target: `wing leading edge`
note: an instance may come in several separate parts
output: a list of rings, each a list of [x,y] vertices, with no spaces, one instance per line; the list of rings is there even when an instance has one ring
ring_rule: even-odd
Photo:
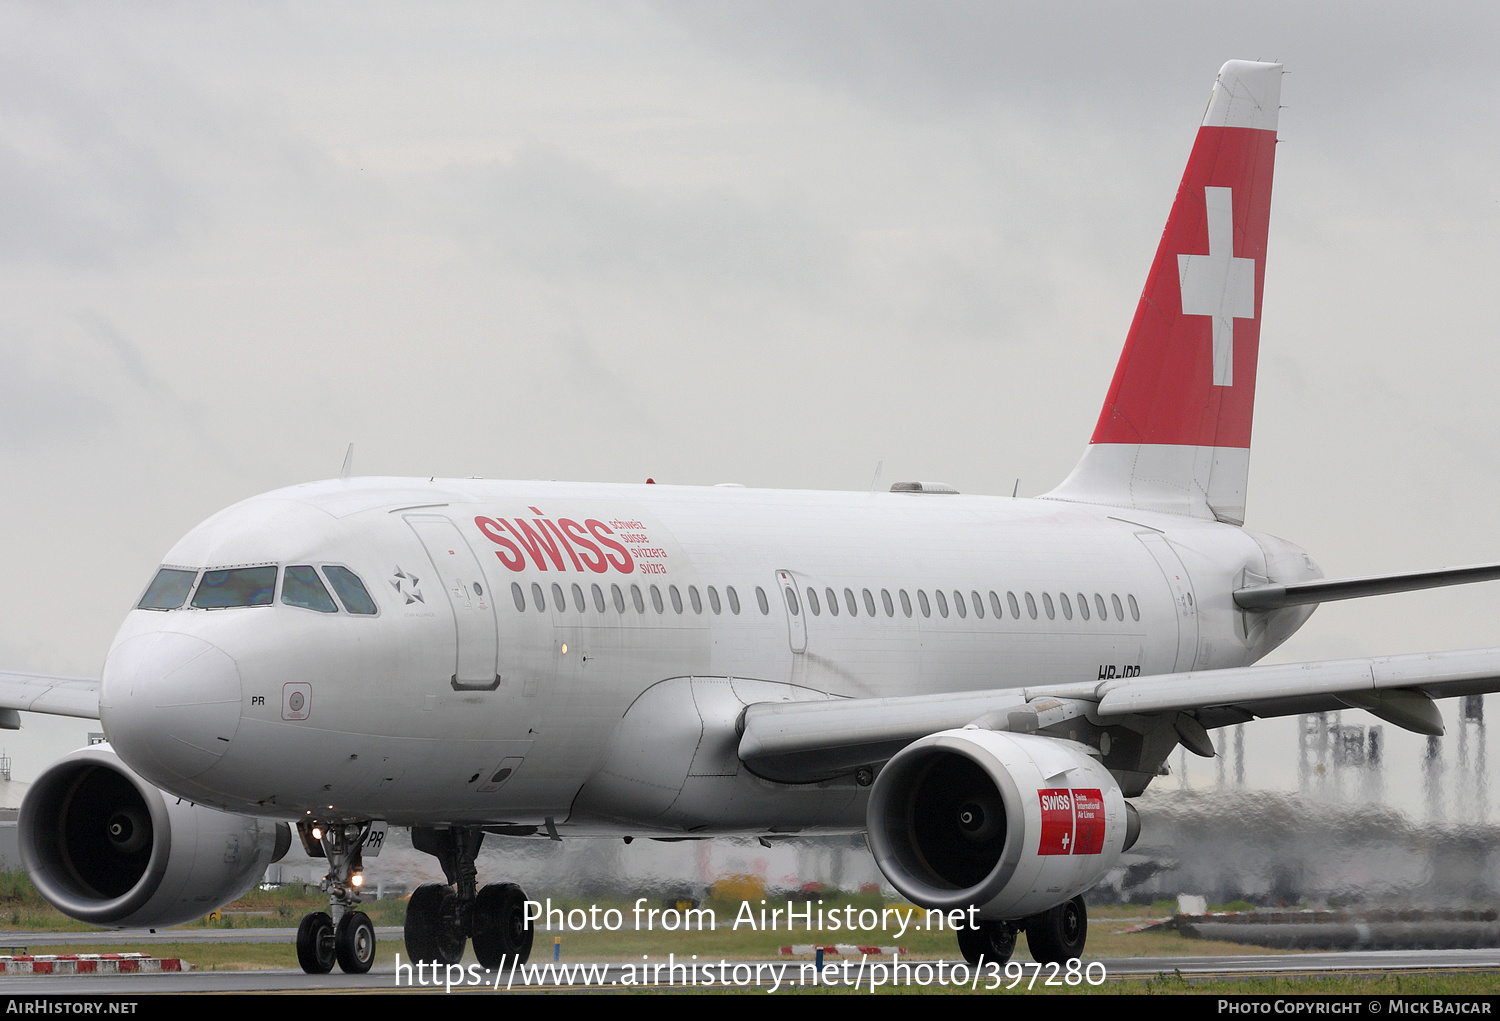
[[[96,679],[0,671],[0,729],[20,729],[19,711],[23,711],[88,719],[99,719],[98,701],[100,680]]]

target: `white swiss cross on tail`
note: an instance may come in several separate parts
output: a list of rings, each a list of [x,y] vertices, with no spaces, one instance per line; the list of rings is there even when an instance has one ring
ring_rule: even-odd
[[[1178,254],[1182,312],[1187,315],[1206,315],[1212,317],[1213,386],[1233,386],[1233,318],[1254,318],[1254,260],[1233,257],[1233,229],[1232,188],[1206,186],[1204,190],[1210,252],[1206,255]]]

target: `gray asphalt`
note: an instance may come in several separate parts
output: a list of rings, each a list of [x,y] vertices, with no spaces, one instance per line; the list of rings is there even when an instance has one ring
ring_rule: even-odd
[[[358,977],[338,973],[312,977],[296,970],[77,976],[0,976],[0,996],[35,995],[140,995],[207,993],[268,993],[333,991],[447,993],[442,976],[434,984],[428,975],[386,967]],[[1330,974],[1346,972],[1493,971],[1500,975],[1500,949],[1478,950],[1389,951],[1121,959],[1092,962],[1089,977],[1110,976],[1176,974],[1189,978],[1213,975]],[[681,970],[669,979],[666,960],[645,962],[662,968],[646,985],[708,988],[723,985],[726,974],[734,984],[770,990],[779,979],[781,991],[811,979],[811,962],[801,958],[775,961],[734,961],[700,960],[695,982]],[[557,988],[555,971],[529,986],[519,972],[482,974],[469,965],[454,974],[453,992],[493,994],[541,987]],[[150,934],[107,934],[123,942],[182,941],[285,941],[291,934],[285,929],[207,930]],[[829,956],[824,965],[838,965],[836,984],[865,986],[884,975],[875,965],[891,966],[888,959],[865,962]],[[636,965],[617,963],[600,964],[594,985],[620,986],[643,977],[628,971]],[[938,984],[937,962],[912,961],[908,982]],[[57,945],[57,933],[15,933],[0,941],[21,943],[27,935]],[[1042,991],[1046,974],[1036,977],[1031,964],[1024,964],[1020,980]],[[997,983],[1009,987],[1012,977],[986,972],[978,981],[980,990]],[[103,942],[99,933],[67,934],[71,942]],[[381,929],[381,939],[400,939],[399,929]],[[563,961],[568,968],[592,967],[581,962]],[[954,962],[948,961],[941,974],[950,978]]]

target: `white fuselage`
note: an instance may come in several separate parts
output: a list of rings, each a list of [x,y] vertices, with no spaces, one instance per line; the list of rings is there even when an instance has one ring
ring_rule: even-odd
[[[1299,581],[1317,569],[1290,545],[1217,522],[1061,502],[928,493],[829,493],[636,485],[361,479],[298,486],[245,501],[207,520],[170,550],[165,565],[196,570],[255,565],[344,565],[364,580],[379,613],[322,613],[281,602],[223,609],[132,610],[105,666],[99,704],[105,729],[125,760],[164,790],[230,811],[268,816],[375,817],[399,824],[476,822],[615,830],[719,831],[858,826],[860,797],[849,783],[821,796],[748,777],[725,749],[705,749],[715,732],[705,693],[714,678],[740,703],[771,698],[870,697],[1018,687],[1250,664],[1287,636],[1236,609],[1230,592],[1251,580]],[[664,719],[657,749],[649,726],[620,727],[643,693],[665,683],[656,696],[668,715],[687,713],[684,773],[710,774],[765,802],[751,813],[656,814],[594,807],[574,814],[582,789],[621,779],[650,786],[684,730]],[[787,818],[761,818],[765,806],[786,803]]]

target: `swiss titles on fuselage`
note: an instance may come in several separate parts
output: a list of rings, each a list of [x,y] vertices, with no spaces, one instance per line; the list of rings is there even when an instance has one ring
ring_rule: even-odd
[[[499,548],[494,551],[497,558],[510,571],[521,572],[533,567],[541,571],[641,574],[667,574],[667,550],[654,545],[646,525],[637,519],[585,517],[582,521],[566,517],[553,520],[536,507],[528,507],[536,517],[475,517],[475,524],[484,535]]]

